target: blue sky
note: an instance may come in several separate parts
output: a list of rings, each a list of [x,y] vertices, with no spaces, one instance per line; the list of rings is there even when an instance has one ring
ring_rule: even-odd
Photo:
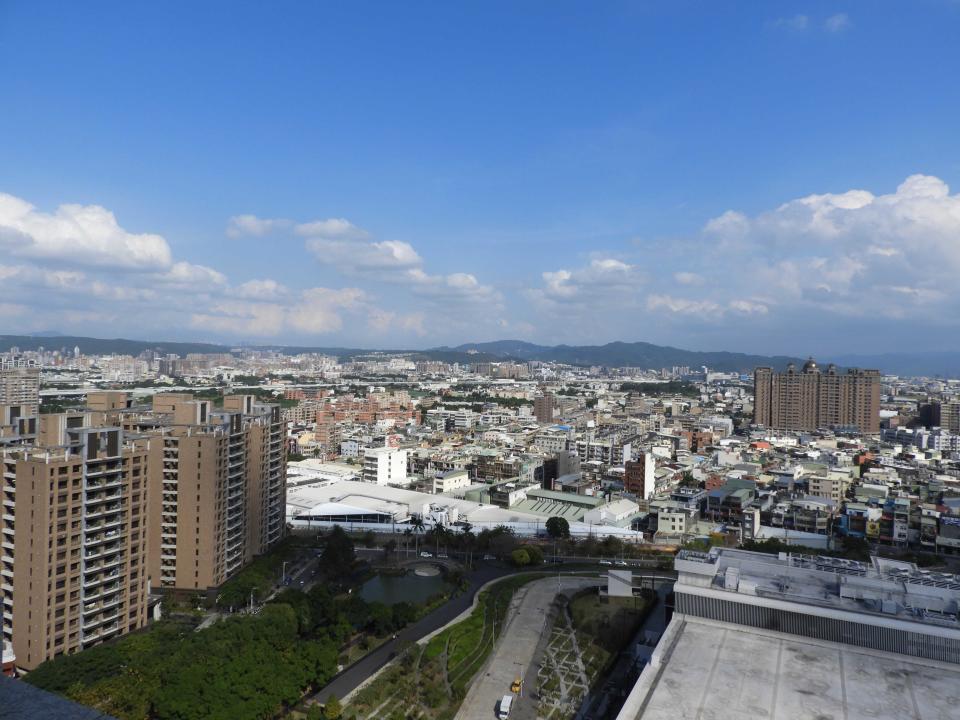
[[[575,344],[638,339],[690,348],[803,353],[959,348],[960,195],[960,148],[958,144],[960,3],[947,0],[844,2],[355,2],[53,3],[0,0],[0,279],[8,290],[0,304],[0,328],[7,332],[47,330],[102,336],[407,347],[507,338]]]

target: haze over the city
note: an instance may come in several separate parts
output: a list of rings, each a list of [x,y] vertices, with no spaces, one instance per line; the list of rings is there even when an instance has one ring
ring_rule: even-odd
[[[4,76],[0,134],[0,275],[4,288],[0,322],[6,334],[49,330],[100,337],[414,348],[512,337],[546,344],[642,340],[694,349],[796,354],[960,349],[955,339],[960,307],[960,163],[957,152],[958,3],[924,0],[910,3],[804,2],[715,4],[682,2],[281,5],[249,3],[79,4],[0,3],[0,67]]]

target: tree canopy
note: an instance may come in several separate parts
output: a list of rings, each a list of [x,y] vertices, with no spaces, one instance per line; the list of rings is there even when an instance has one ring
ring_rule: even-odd
[[[564,517],[555,516],[549,518],[545,524],[547,532],[551,538],[566,538],[570,537],[570,530],[568,521]]]

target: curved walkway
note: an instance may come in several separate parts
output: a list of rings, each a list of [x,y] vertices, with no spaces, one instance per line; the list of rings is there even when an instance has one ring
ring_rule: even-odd
[[[418,642],[425,636],[444,626],[456,618],[464,611],[472,607],[475,595],[483,585],[494,579],[516,573],[516,569],[493,566],[485,566],[468,575],[469,586],[467,591],[453,598],[412,625],[400,631],[396,639],[391,640],[371,652],[343,670],[313,696],[310,700],[324,702],[332,694],[342,700],[377,672],[395,656],[399,648],[407,644]]]

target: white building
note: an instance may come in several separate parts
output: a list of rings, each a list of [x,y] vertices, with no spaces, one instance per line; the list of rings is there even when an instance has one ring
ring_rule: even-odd
[[[346,439],[341,441],[340,446],[340,455],[343,457],[360,457],[360,452],[363,445],[358,439]]]
[[[434,479],[433,484],[434,493],[439,494],[446,493],[465,488],[470,486],[471,482],[468,471],[464,470],[452,470]]]
[[[407,474],[407,450],[385,447],[366,449],[364,456],[364,462],[362,476],[362,481],[381,485],[408,485]]]
[[[619,524],[639,512],[639,505],[632,501],[625,499],[620,499],[588,511],[584,515],[583,521],[589,523],[600,525],[614,525]]]

